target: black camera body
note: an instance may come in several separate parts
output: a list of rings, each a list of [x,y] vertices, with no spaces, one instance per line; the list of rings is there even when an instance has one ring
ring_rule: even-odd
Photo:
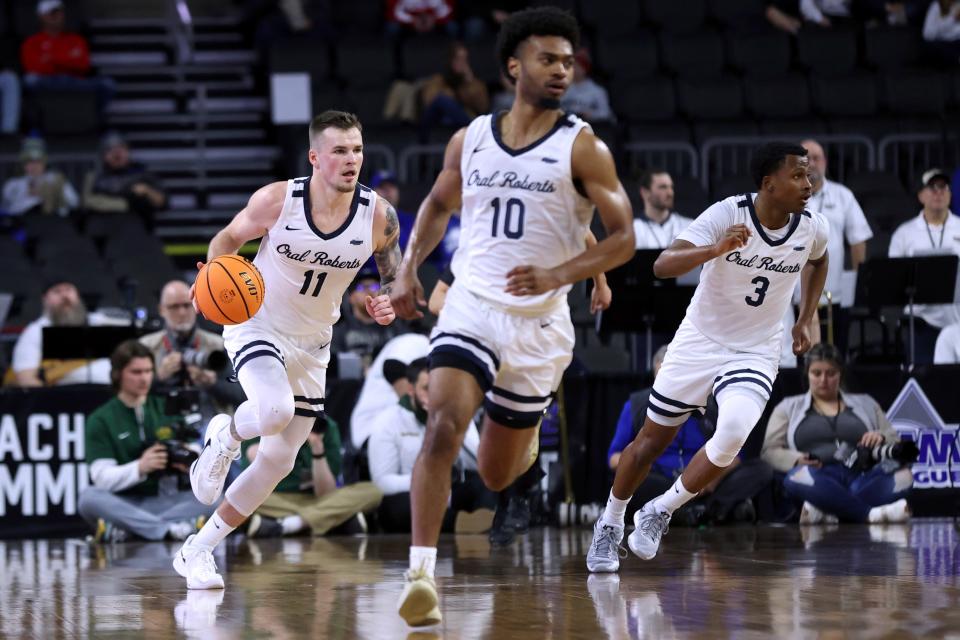
[[[911,464],[917,460],[919,453],[919,449],[914,441],[905,439],[895,443],[886,443],[872,447],[860,445],[854,448],[844,444],[837,452],[837,459],[848,468],[856,471],[863,472],[867,471],[879,462],[886,460],[892,460],[900,464],[901,466]]]
[[[225,351],[221,350],[216,350],[208,351],[197,349],[186,349],[181,351],[182,361],[185,366],[190,365],[219,372],[227,366],[229,359]]]
[[[159,473],[166,474],[184,473],[180,470],[173,465],[181,465],[187,468],[199,457],[199,453],[191,443],[195,443],[199,437],[199,431],[185,424],[175,422],[173,425],[157,428],[157,438],[144,443],[141,452],[158,443],[165,447],[167,455],[167,466]]]

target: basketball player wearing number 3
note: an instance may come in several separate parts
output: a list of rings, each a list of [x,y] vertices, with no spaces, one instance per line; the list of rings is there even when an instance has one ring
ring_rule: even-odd
[[[223,328],[225,346],[248,400],[239,406],[232,418],[224,413],[213,418],[207,428],[202,453],[191,469],[190,478],[195,495],[204,504],[213,504],[220,495],[230,463],[238,457],[242,440],[260,436],[260,448],[254,462],[234,481],[216,512],[197,535],[191,536],[174,557],[174,567],[192,589],[223,588],[212,554],[213,548],[255,511],[289,472],[297,454],[323,410],[325,377],[333,326],[339,317],[343,293],[372,253],[379,269],[384,294],[366,301],[368,313],[382,326],[396,318],[388,296],[401,260],[398,218],[392,206],[358,181],[363,159],[361,126],[355,115],[329,110],[314,118],[309,128],[311,176],[266,185],[252,195],[246,207],[209,243],[208,259],[236,252],[244,243],[262,237],[254,263],[264,278],[264,302],[254,317],[244,323]]]
[[[632,443],[623,452],[605,511],[596,523],[585,563],[591,572],[611,572],[619,570],[625,511],[629,500],[692,411],[702,410],[712,392],[720,408],[715,433],[691,460],[675,483],[662,495],[646,503],[634,516],[635,529],[628,538],[628,546],[636,556],[650,561],[657,553],[673,512],[726,473],[762,414],[778,372],[784,315],[798,280],[801,285],[800,314],[792,332],[794,354],[801,355],[812,346],[808,328],[814,319],[828,269],[827,247],[829,224],[822,214],[804,209],[812,193],[807,150],[795,143],[769,143],[754,151],[750,173],[758,192],[729,197],[707,208],[658,258],[653,268],[658,278],[673,278],[703,265],[698,285],[683,320],[669,346],[650,395],[645,423]]]
[[[452,269],[456,276],[431,339],[429,413],[426,433],[413,473],[411,492],[413,526],[409,568],[398,611],[410,626],[426,626],[442,621],[433,577],[438,539],[450,489],[451,468],[472,416],[482,404],[486,411],[478,457],[479,473],[490,490],[502,490],[529,467],[539,423],[572,357],[574,334],[566,298],[572,285],[625,263],[635,252],[630,202],[618,178],[610,151],[583,120],[559,110],[559,101],[572,81],[574,52],[579,38],[577,23],[567,12],[547,7],[516,12],[504,22],[497,46],[502,71],[516,84],[515,103],[509,112],[479,117],[452,137],[447,147],[441,173],[420,208],[391,299],[400,318],[422,317],[423,291],[415,272],[442,238],[452,211],[461,210],[461,238]],[[595,206],[606,229],[607,237],[588,249],[584,240]]]

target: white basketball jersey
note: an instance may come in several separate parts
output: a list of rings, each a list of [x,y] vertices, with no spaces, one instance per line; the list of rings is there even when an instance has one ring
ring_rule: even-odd
[[[268,321],[271,326],[284,334],[296,336],[315,334],[320,327],[329,327],[337,322],[344,293],[361,267],[371,256],[373,249],[373,222],[377,196],[370,188],[357,184],[347,219],[337,230],[325,234],[316,227],[311,214],[310,197],[310,177],[289,180],[281,215],[262,240],[254,261],[264,278],[265,290],[264,304],[256,316]]]
[[[744,247],[711,260],[704,264],[696,291],[686,312],[687,317],[702,334],[727,348],[755,352],[765,350],[769,345],[778,346],[783,327],[782,321],[803,267],[808,260],[822,257],[827,247],[829,224],[822,214],[806,211],[792,215],[786,227],[774,231],[764,228],[760,223],[754,207],[755,194],[732,196],[716,203],[703,212],[678,238],[702,247],[716,243],[730,226],[744,223],[753,233]]]
[[[531,265],[548,268],[564,263],[585,249],[585,240],[593,205],[577,191],[572,178],[571,161],[573,144],[580,131],[589,125],[573,115],[562,115],[552,130],[539,140],[521,149],[511,149],[502,142],[497,125],[497,116],[485,115],[475,119],[467,129],[461,157],[462,192],[461,232],[457,255],[457,282],[474,294],[506,310],[523,315],[538,315],[565,302],[569,286],[534,296],[515,296],[505,293],[506,274],[516,266]]]

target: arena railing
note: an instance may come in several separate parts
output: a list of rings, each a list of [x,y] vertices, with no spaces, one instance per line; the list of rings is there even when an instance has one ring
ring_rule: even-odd
[[[402,184],[413,182],[424,182],[432,179],[441,171],[446,145],[442,144],[433,144],[431,145],[411,145],[404,148],[398,157],[398,178]]]
[[[620,147],[627,164],[625,169],[620,173],[624,175],[634,175],[646,168],[655,167],[664,169],[674,176],[698,178],[700,174],[700,156],[698,151],[691,143],[679,142],[627,142]]]
[[[946,136],[934,133],[920,134],[892,134],[881,138],[878,144],[877,158],[879,170],[893,173],[908,185],[918,184],[921,174],[932,167],[939,167],[946,171],[950,171],[960,163],[960,137],[953,133]]]

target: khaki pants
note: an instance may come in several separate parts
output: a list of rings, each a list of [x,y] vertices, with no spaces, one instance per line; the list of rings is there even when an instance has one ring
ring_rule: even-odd
[[[261,515],[279,519],[286,516],[299,515],[309,526],[313,535],[320,536],[350,519],[356,514],[376,509],[382,500],[382,492],[371,482],[362,482],[341,487],[321,497],[305,493],[273,492],[257,510]]]

